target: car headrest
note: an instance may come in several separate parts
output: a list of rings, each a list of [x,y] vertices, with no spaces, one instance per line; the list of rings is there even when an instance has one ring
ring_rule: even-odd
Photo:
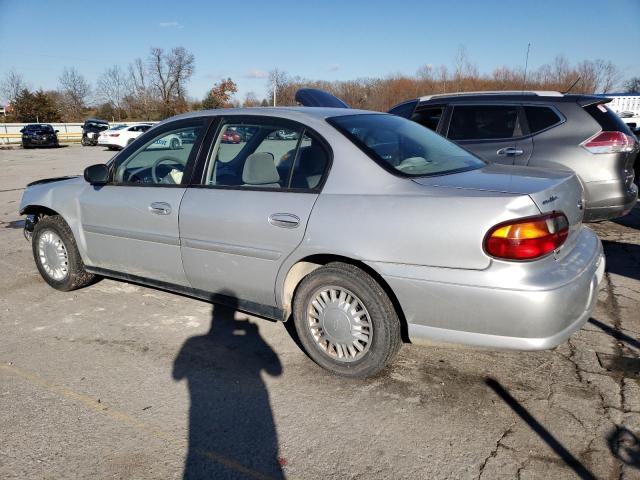
[[[275,184],[279,183],[280,179],[274,160],[274,156],[270,153],[266,152],[258,152],[250,155],[246,158],[243,170],[242,178],[244,183],[248,185],[260,185]]]

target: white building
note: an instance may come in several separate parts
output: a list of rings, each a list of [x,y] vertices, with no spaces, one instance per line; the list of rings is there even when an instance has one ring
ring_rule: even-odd
[[[613,99],[606,105],[622,117],[640,117],[640,93],[608,93],[606,94],[602,94],[602,96]]]

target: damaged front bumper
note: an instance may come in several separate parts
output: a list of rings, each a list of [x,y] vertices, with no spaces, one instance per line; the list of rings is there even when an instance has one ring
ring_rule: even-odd
[[[35,226],[38,220],[37,215],[33,214],[27,214],[25,220],[23,232],[26,239],[30,241],[32,237]]]

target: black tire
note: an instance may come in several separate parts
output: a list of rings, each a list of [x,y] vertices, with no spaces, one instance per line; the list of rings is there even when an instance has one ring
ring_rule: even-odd
[[[334,262],[320,268],[307,275],[297,287],[293,302],[293,315],[297,334],[308,356],[321,367],[339,375],[357,378],[369,377],[379,372],[392,361],[402,345],[400,319],[391,301],[383,289],[371,276],[361,269],[352,265],[340,262]],[[308,308],[316,293],[325,287],[333,286],[346,289],[356,295],[368,312],[373,328],[371,344],[361,357],[348,362],[335,359],[323,350],[313,337],[307,318]]]
[[[85,270],[84,264],[80,256],[75,239],[71,230],[62,217],[55,215],[46,217],[36,223],[32,238],[32,251],[36,265],[42,277],[49,285],[58,290],[65,291],[69,291],[85,287],[94,281],[95,276]],[[65,277],[58,280],[54,278],[46,271],[38,252],[38,246],[41,236],[48,232],[53,232],[61,239],[67,254],[67,267],[68,271]]]
[[[180,143],[178,139],[177,138],[173,138],[170,142],[170,147],[172,150],[176,150],[180,148]]]
[[[87,137],[83,136],[81,140],[81,145],[84,146],[88,146],[89,144],[89,139]]]

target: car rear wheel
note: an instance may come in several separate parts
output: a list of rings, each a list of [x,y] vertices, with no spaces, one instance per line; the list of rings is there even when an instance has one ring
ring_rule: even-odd
[[[62,217],[56,215],[42,218],[35,226],[32,238],[32,249],[36,265],[43,279],[52,287],[62,291],[71,291],[88,285],[94,280],[95,276],[85,270],[72,231]]]
[[[308,274],[297,288],[294,300],[294,323],[301,342],[310,358],[323,368],[340,375],[361,378],[374,375],[384,368],[396,355],[401,346],[400,321],[391,301],[383,289],[370,275],[355,266],[335,261]]]
[[[176,150],[180,147],[180,143],[178,139],[177,138],[173,138],[170,142],[170,148],[174,150]]]

